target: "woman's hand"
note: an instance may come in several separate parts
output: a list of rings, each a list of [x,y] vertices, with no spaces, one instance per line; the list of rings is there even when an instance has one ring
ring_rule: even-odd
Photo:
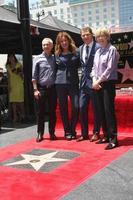
[[[100,90],[102,88],[101,85],[100,85],[98,80],[93,80],[92,88],[95,90]]]

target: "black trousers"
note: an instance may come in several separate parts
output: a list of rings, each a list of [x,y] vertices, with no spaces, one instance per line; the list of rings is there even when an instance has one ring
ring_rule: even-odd
[[[88,135],[88,127],[89,121],[88,117],[89,113],[89,110],[90,100],[92,104],[92,109],[94,118],[93,133],[94,135],[95,133],[99,134],[100,130],[101,122],[99,106],[97,94],[93,89],[89,88],[87,89],[83,87],[83,88],[80,89],[79,105],[80,109],[80,119],[81,129],[81,133],[83,137],[87,137]]]
[[[45,87],[38,88],[41,94],[40,98],[37,101],[38,108],[37,121],[37,132],[42,134],[43,136],[44,132],[44,128],[45,118],[46,112],[48,112],[48,120],[49,132],[51,135],[54,134],[55,130],[56,122],[56,114],[57,100],[56,89],[54,85],[50,87],[49,88]]]
[[[97,92],[98,94],[98,98],[100,105],[100,110],[102,122],[102,126],[104,134],[109,140],[117,140],[117,123],[115,113],[115,94],[116,96],[115,87],[115,82],[113,81],[102,82],[102,89],[101,89]]]
[[[68,133],[72,134],[73,135],[77,133],[75,131],[78,119],[79,109],[79,90],[78,85],[62,84],[57,84],[56,86],[57,96],[58,96],[60,112],[65,134]],[[68,108],[69,104],[68,103],[68,97],[70,97],[70,109],[69,109]],[[69,110],[72,112],[71,113],[69,117],[69,114]]]

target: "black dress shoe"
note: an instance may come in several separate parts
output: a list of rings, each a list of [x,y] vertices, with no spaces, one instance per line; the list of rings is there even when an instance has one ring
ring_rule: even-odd
[[[105,148],[105,150],[110,150],[114,148],[118,147],[118,142],[112,143],[114,142],[109,142],[109,143]]]
[[[72,134],[70,133],[65,133],[65,139],[68,140],[72,140]]]
[[[72,135],[71,137],[72,139],[76,139],[76,135]]]
[[[65,139],[66,137],[66,140],[70,141],[68,140],[72,140],[72,135],[66,135]]]
[[[73,131],[75,132],[72,132],[71,138],[74,139],[76,139],[77,132]]]
[[[51,141],[56,140],[57,140],[57,138],[55,134],[51,134],[53,135],[50,135],[50,140],[53,140]]]
[[[41,142],[43,139],[43,134],[42,133],[38,133],[38,135],[36,139],[36,142]]]

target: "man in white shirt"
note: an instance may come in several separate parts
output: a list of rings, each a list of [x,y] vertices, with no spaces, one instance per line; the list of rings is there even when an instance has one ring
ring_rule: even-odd
[[[81,33],[81,37],[84,43],[79,48],[81,65],[82,69],[82,72],[80,84],[80,97],[79,101],[80,111],[81,134],[81,136],[77,139],[77,143],[78,142],[89,139],[88,126],[88,111],[90,100],[91,100],[94,118],[93,136],[92,137],[90,140],[91,142],[95,141],[99,139],[100,125],[101,125],[100,121],[100,117],[99,112],[97,98],[96,92],[92,89],[92,79],[90,75],[92,69],[94,57],[95,53],[99,47],[99,45],[94,41],[93,37],[93,33],[91,28],[89,27],[83,27],[80,32]]]

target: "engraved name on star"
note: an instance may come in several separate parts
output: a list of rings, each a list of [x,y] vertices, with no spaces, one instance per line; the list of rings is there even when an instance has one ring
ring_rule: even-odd
[[[122,83],[128,79],[132,81],[133,81],[133,68],[130,68],[130,67],[127,61],[126,60],[125,67],[121,69],[116,70],[119,72],[123,75],[121,83]]]
[[[37,156],[38,155],[25,154],[21,154],[21,156],[25,159],[11,163],[6,164],[6,166],[20,165],[24,165],[29,164],[37,171],[45,164],[51,162],[57,162],[68,161],[69,159],[58,158],[54,157],[58,152],[59,151],[54,151],[56,152],[48,153],[43,155]]]

